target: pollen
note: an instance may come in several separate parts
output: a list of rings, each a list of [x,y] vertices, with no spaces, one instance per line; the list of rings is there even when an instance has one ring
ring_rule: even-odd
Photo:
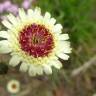
[[[51,33],[44,25],[33,24],[25,26],[21,32],[20,31],[19,38],[19,42],[22,50],[31,56],[36,57],[34,58],[40,57],[44,57],[49,55],[52,51],[54,47],[54,39]]]

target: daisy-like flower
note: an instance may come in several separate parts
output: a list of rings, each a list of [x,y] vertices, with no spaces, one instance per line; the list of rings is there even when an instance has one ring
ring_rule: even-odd
[[[19,81],[15,80],[10,80],[7,85],[7,88],[8,92],[12,93],[10,94],[15,94],[19,92],[20,90],[20,85]]]
[[[4,20],[2,23],[8,28],[7,31],[1,31],[0,33],[0,37],[6,38],[6,40],[4,40],[0,41],[0,53],[10,53],[10,54],[12,57],[9,63],[11,65],[15,67],[17,65],[21,63],[20,70],[24,72],[28,72],[30,76],[41,75],[44,73],[47,74],[51,74],[52,72],[52,67],[54,67],[58,69],[60,69],[62,66],[61,62],[57,59],[60,58],[68,61],[69,55],[67,54],[71,52],[70,43],[68,40],[69,38],[68,34],[62,34],[62,28],[63,28],[61,24],[56,24],[56,20],[53,18],[51,18],[51,16],[49,12],[46,12],[44,16],[43,14],[42,16],[40,8],[37,8],[37,6],[34,10],[30,9],[26,12],[22,9],[19,9],[19,14],[16,18],[15,16],[11,14],[7,16],[8,18],[8,20]]]

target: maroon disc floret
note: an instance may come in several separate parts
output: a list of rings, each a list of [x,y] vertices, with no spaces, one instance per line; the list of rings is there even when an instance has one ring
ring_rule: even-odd
[[[19,38],[19,42],[22,50],[27,53],[31,56],[36,57],[34,58],[48,56],[49,53],[53,51],[52,50],[54,47],[54,40],[52,35],[48,29],[43,25],[36,24],[33,24],[25,26],[21,32],[20,31]]]

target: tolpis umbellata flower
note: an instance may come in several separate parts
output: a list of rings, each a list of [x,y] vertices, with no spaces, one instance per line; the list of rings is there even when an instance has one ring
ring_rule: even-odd
[[[60,69],[62,66],[61,61],[60,63],[59,58],[63,59],[64,60],[68,60],[69,56],[68,54],[71,53],[70,42],[68,41],[69,37],[68,34],[62,34],[62,30],[63,28],[61,24],[56,23],[56,19],[52,18],[49,12],[47,12],[43,15],[42,16],[40,8],[36,8],[34,10],[30,9],[28,9],[26,13],[24,10],[25,9],[19,9],[19,13],[18,16],[15,17],[14,15],[10,14],[7,16],[7,20],[5,20],[2,22],[5,27],[7,27],[7,31],[0,31],[0,37],[5,38],[7,39],[5,40],[0,41],[0,53],[4,54],[5,53],[10,53],[10,54],[12,57],[9,63],[9,65],[13,66],[14,67],[18,65],[18,64],[22,64],[20,66],[20,70],[23,72],[28,72],[30,76],[33,76],[45,74],[52,74],[52,68],[54,67],[58,69]]]
[[[14,94],[18,93],[20,90],[20,82],[17,80],[10,80],[7,85],[7,89],[9,93]]]

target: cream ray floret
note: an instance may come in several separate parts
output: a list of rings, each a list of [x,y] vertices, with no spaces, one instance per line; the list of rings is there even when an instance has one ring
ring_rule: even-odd
[[[43,73],[50,74],[52,73],[52,66],[58,69],[60,69],[62,66],[61,62],[57,59],[60,58],[66,60],[68,60],[69,56],[68,54],[71,53],[70,42],[68,41],[69,37],[68,34],[62,34],[62,30],[63,28],[61,24],[56,24],[56,20],[55,18],[51,18],[51,16],[49,12],[46,12],[44,16],[43,14],[42,16],[40,8],[35,8],[34,10],[30,9],[26,12],[22,9],[19,9],[19,14],[16,18],[14,15],[10,14],[7,17],[8,19],[2,22],[5,27],[7,27],[7,31],[0,31],[0,37],[5,38],[7,39],[5,40],[0,41],[0,53],[10,53],[10,54],[12,57],[9,63],[9,65],[13,66],[14,67],[21,63],[20,70],[24,72],[28,71],[29,75],[32,76],[38,75],[42,75]]]

